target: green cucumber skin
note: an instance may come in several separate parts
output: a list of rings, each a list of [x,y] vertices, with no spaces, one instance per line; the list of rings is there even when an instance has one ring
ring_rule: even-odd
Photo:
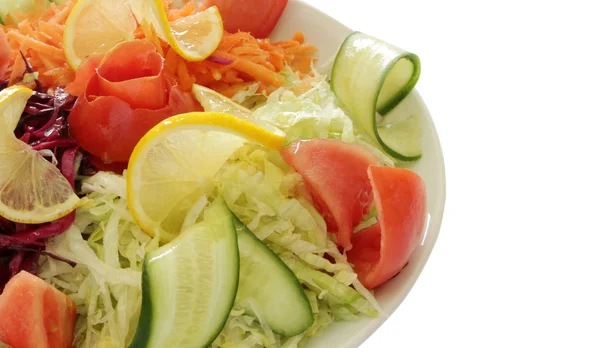
[[[405,86],[400,93],[376,110],[380,113],[380,115],[384,116],[390,112],[405,98],[410,94],[416,85],[419,80],[421,72],[421,68],[420,59],[417,55],[413,54],[404,54],[406,55],[399,56],[389,67],[385,73],[386,75],[398,61],[402,59],[406,59],[412,62],[416,70],[411,77],[409,81]]]
[[[152,329],[155,324],[153,321],[154,317],[153,302],[151,296],[143,296],[146,294],[152,294],[152,289],[149,269],[149,261],[153,255],[147,254],[143,264],[142,277],[142,303],[140,317],[137,329],[132,342],[129,347],[132,348],[145,348],[152,345],[151,338]],[[219,199],[212,204],[214,205],[220,205],[224,219],[229,219],[231,228],[236,229],[235,220],[238,220],[228,207],[223,199]],[[239,284],[239,273],[240,265],[239,248],[237,244],[237,238],[235,238],[236,242],[233,252],[236,257],[238,275],[235,279],[234,290],[234,296],[231,297],[228,307],[232,310],[235,300],[235,294],[237,293]],[[208,343],[204,347],[209,347],[212,343],[219,335],[229,319],[229,311],[210,338]]]
[[[246,249],[259,249],[261,252],[252,256],[260,257],[268,263],[275,264],[282,272],[288,281],[292,283],[297,292],[288,299],[301,302],[300,306],[306,310],[302,313],[295,313],[296,318],[304,317],[303,325],[295,327],[286,326],[287,322],[268,322],[273,332],[286,336],[293,336],[304,332],[313,325],[314,319],[310,303],[298,279],[287,265],[269,248],[252,233],[231,211],[222,200],[223,210],[227,212],[224,217],[230,220],[232,225],[236,230],[238,243],[236,253],[238,257],[239,269],[244,261],[240,256],[239,250]],[[151,337],[154,315],[153,304],[151,296],[142,296],[142,307],[137,329],[133,340],[129,347],[132,348],[145,348],[151,346]],[[148,258],[147,256],[143,266],[142,277],[142,294],[150,294],[152,285],[148,270]],[[228,318],[227,316],[220,326],[218,331],[215,332],[211,341],[217,338],[223,328],[226,324]],[[243,284],[238,276],[236,287],[236,294]],[[272,293],[273,290],[265,287],[265,291]],[[231,301],[231,307],[233,307],[235,297]],[[268,312],[264,317],[269,317]],[[258,303],[259,308],[262,304]]]
[[[152,301],[150,296],[142,296],[141,311],[137,329],[132,342],[129,347],[132,348],[143,348],[148,346],[151,332],[153,311],[152,308]],[[142,294],[150,294],[151,287],[147,269],[148,265],[147,264],[148,260],[146,258],[143,263],[142,278]]]
[[[300,316],[306,317],[303,325],[298,327],[286,327],[286,323],[276,322],[270,322],[268,323],[273,332],[288,337],[297,335],[304,332],[313,325],[314,319],[309,300],[305,293],[301,284],[290,268],[268,247],[250,231],[244,223],[242,223],[234,214],[234,222],[238,235],[238,243],[240,250],[256,247],[263,251],[266,257],[270,263],[275,263],[282,272],[289,282],[292,282],[297,292],[294,296],[294,300],[302,302],[301,307],[305,309],[304,313],[286,313],[289,315],[293,315],[297,318]],[[274,290],[263,287],[267,291],[271,292]],[[260,255],[254,253],[254,256],[261,257]],[[241,263],[244,263],[244,259],[241,257]],[[240,288],[244,285],[241,282]],[[268,313],[264,316],[268,317]]]
[[[384,77],[377,87],[375,97],[372,103],[372,109],[377,111],[383,117],[391,111],[412,92],[420,77],[421,69],[419,57],[415,54],[407,53],[397,57],[388,63],[382,75]],[[407,59],[413,63],[413,67],[416,69],[411,77],[402,90],[380,107],[377,108],[377,98],[381,92],[387,75],[398,61],[402,59]],[[336,87],[336,81],[344,77],[337,77],[345,72],[339,71],[339,65],[336,63],[343,59],[345,52],[346,46],[350,44],[358,37],[365,36],[363,32],[355,31],[346,37],[342,44],[335,58],[331,74],[331,89],[338,98],[346,111],[352,112],[353,110],[342,102]],[[399,161],[413,162],[422,158],[422,154],[415,156],[407,156],[398,152],[386,145],[380,136],[377,127],[376,117],[372,117],[373,134],[377,141],[384,151]],[[363,127],[359,121],[359,126]]]
[[[420,59],[417,55],[411,54],[406,54],[401,56],[400,56],[391,63],[389,65],[384,73],[384,77],[389,73],[397,62],[402,59],[407,59],[411,61],[416,70],[411,77],[411,78],[402,90],[392,99],[376,110],[383,117],[390,112],[403,100],[412,92],[420,77],[421,70]],[[385,143],[381,138],[378,131],[374,131],[375,135],[379,143],[384,149],[388,153],[395,158],[401,161],[412,162],[416,161],[422,158],[422,154],[415,156],[407,156],[396,151],[385,144]],[[373,118],[373,126],[375,130],[377,129],[376,118]],[[383,86],[383,82],[379,87],[377,94],[378,96]],[[377,100],[375,100],[375,105],[377,104]]]

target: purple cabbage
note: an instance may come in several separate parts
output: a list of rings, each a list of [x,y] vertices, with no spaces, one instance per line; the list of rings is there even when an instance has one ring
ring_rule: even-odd
[[[77,98],[68,94],[60,87],[49,93],[42,92],[40,82],[36,80],[37,89],[29,100],[15,131],[16,136],[36,150],[50,150],[57,161],[57,165],[61,172],[75,189],[76,170],[85,175],[91,175],[96,171],[84,159],[79,166],[76,160],[85,155],[79,151],[78,144],[69,136],[67,118]],[[45,241],[66,231],[74,221],[75,211],[55,221],[39,225],[31,225],[12,222],[0,216],[0,294],[10,278],[23,270],[36,274],[37,263],[40,255],[45,255],[75,266],[74,262],[45,251]],[[0,81],[0,91],[8,86],[6,81]],[[27,73],[34,73],[29,65],[27,62]]]

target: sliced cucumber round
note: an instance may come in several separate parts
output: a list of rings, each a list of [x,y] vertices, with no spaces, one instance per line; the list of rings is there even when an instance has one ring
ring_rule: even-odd
[[[142,308],[137,330],[131,347],[139,348],[144,347],[154,348],[171,347],[205,347],[211,344],[221,331],[231,312],[238,287],[240,265],[235,218],[223,200],[218,198],[205,212],[203,221],[187,228],[173,241],[146,255],[142,277]]]
[[[396,107],[414,88],[420,76],[420,61],[417,55],[408,52],[375,38],[360,32],[354,32],[346,38],[337,55],[333,67],[331,79],[332,88],[344,109],[348,112],[350,117],[391,156],[404,161],[413,161],[421,158],[421,131],[416,117],[395,117],[386,119],[386,115]],[[403,131],[408,129],[415,130],[410,135]],[[405,121],[410,124],[404,126]]]
[[[240,307],[258,317],[263,319],[273,332],[286,336],[293,336],[305,332],[313,323],[313,315],[310,303],[301,285],[295,275],[278,256],[258,239],[242,222],[235,217],[234,221],[237,229],[241,264],[239,289],[236,299],[236,307]]]

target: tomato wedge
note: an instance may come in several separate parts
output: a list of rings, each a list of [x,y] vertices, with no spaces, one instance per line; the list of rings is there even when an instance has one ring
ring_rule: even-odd
[[[368,166],[380,164],[370,152],[360,145],[345,143],[339,140],[325,139],[315,139],[304,141],[298,141],[280,151],[283,159],[301,175],[317,209],[323,215],[329,230],[337,235],[337,244],[345,249],[349,249],[351,245],[351,237],[354,229],[369,211],[373,201],[373,193],[367,173]]]
[[[249,32],[254,36],[258,38],[266,38],[273,30],[287,5],[288,0],[209,0],[205,2],[207,7],[215,5],[217,6],[222,17],[225,30],[233,34],[238,31]]]
[[[360,231],[353,236],[352,241],[353,248],[347,253],[349,262],[353,264],[359,279],[366,288],[372,289],[382,284],[398,274],[407,263],[410,257],[421,241],[426,216],[426,194],[424,181],[419,175],[407,169],[376,166],[371,166],[367,171],[373,188],[376,207],[379,214],[379,222],[375,225]]]
[[[25,271],[21,271],[8,282],[0,298],[0,341],[14,348],[72,348],[76,319],[76,307],[71,299],[41,279]]]

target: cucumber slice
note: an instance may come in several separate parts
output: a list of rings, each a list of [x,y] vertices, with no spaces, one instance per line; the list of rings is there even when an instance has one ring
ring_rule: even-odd
[[[356,123],[391,156],[404,161],[413,161],[418,159],[422,156],[421,145],[421,132],[418,118],[412,117],[391,118],[385,116],[393,109],[413,90],[420,76],[420,61],[417,55],[408,52],[360,32],[354,32],[346,38],[337,55],[333,67],[331,79],[332,88],[342,106]],[[405,133],[410,129],[411,134]]]
[[[173,241],[146,255],[142,276],[142,308],[137,330],[131,347],[205,347],[211,344],[221,331],[231,312],[238,287],[239,275],[239,254],[234,216],[222,199],[217,199],[205,212],[203,221],[187,228]]]
[[[240,255],[240,283],[235,303],[239,307],[265,321],[262,325],[267,324],[273,332],[286,336],[292,336],[300,334],[307,330],[313,323],[314,319],[310,303],[301,285],[295,275],[278,256],[265,245],[238,219],[234,217],[234,221],[238,234],[238,240]],[[254,313],[255,310],[261,313]]]

